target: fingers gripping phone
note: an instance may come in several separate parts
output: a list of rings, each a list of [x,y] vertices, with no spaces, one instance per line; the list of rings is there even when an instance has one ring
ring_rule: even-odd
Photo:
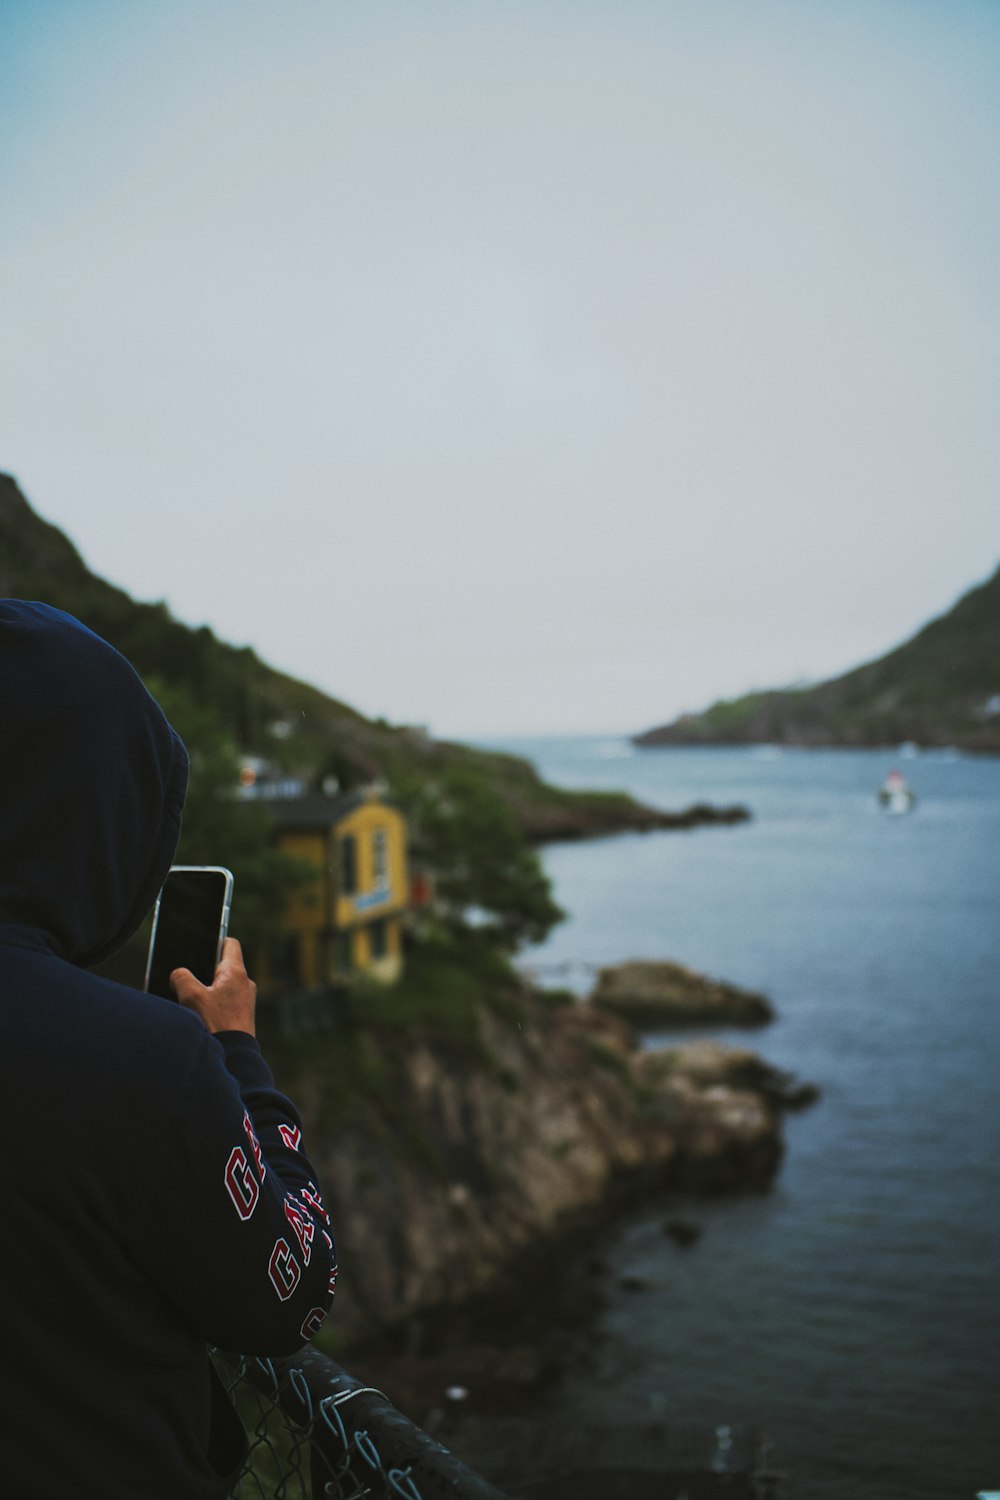
[[[234,877],[227,868],[208,866],[172,866],[155,905],[144,987],[149,993],[175,1000],[169,980],[172,971],[180,967],[188,968],[203,984],[211,984],[228,931]]]

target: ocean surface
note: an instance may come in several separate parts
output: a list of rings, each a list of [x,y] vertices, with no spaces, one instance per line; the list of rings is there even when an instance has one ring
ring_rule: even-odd
[[[604,738],[490,741],[531,758],[547,780],[564,786],[621,788],[654,805],[677,810],[697,801],[747,804],[750,823],[549,846],[542,858],[568,920],[522,959],[545,982],[587,991],[594,966],[636,957],[667,957],[770,995],[779,1018],[763,1030],[714,1032],[821,1087],[819,1103],[786,1119],[787,1155],[773,1192],[686,1206],[705,1231],[695,1247],[680,1249],[664,1236],[662,1203],[633,1215],[603,1248],[615,1270],[592,1354],[553,1391],[549,1411],[563,1420],[631,1424],[648,1421],[758,1424],[774,1443],[789,1500],[966,1500],[1000,1482],[1000,761],[940,753],[781,751],[775,749],[635,750],[624,739]],[[904,771],[919,800],[910,815],[889,817],[877,807],[875,791],[894,764]],[[627,1272],[647,1284],[640,1294],[618,1287]]]

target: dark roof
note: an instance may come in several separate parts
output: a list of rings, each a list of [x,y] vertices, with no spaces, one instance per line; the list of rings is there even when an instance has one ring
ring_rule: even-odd
[[[266,809],[278,830],[312,830],[327,829],[343,820],[350,812],[372,800],[387,807],[392,805],[388,800],[360,789],[331,796],[317,793],[294,797],[277,797],[257,796],[247,800]]]

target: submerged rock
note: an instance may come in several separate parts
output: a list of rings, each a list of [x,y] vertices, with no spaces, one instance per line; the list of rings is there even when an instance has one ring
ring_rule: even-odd
[[[649,1283],[647,1279],[634,1273],[624,1273],[619,1280],[619,1284],[623,1290],[631,1292],[642,1292],[648,1289]]]
[[[666,1220],[663,1227],[665,1235],[682,1248],[689,1248],[702,1237],[703,1231],[702,1227],[690,1220],[672,1217]]]

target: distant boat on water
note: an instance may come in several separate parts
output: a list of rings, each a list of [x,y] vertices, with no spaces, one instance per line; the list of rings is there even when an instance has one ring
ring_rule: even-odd
[[[911,811],[917,800],[904,775],[898,770],[894,769],[889,772],[878,793],[878,800],[884,811],[892,815],[899,815]]]

